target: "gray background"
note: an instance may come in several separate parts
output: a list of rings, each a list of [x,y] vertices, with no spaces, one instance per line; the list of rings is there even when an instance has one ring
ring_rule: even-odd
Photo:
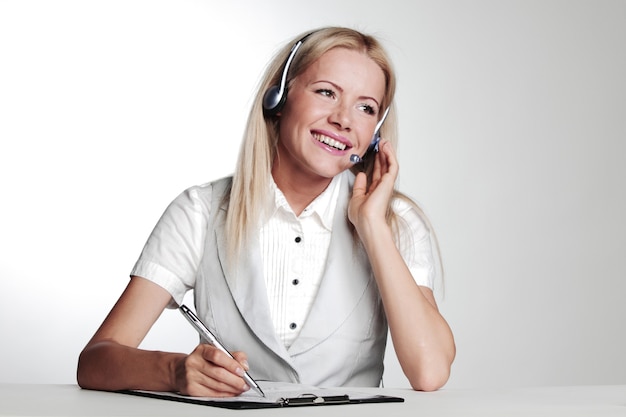
[[[299,32],[324,25],[346,25],[379,35],[395,60],[399,79],[401,189],[419,201],[437,228],[447,274],[437,291],[441,309],[455,332],[458,354],[447,388],[626,383],[624,317],[626,228],[625,156],[626,150],[626,1],[348,1],[326,0],[304,3],[288,1],[5,1],[0,1],[0,215],[0,382],[73,383],[77,356],[127,283],[129,272],[155,222],[170,201],[186,187],[231,173],[252,94],[265,63],[280,45]],[[176,311],[166,311],[142,346],[151,349],[191,351],[197,337]],[[392,352],[387,356],[386,386],[408,387]]]

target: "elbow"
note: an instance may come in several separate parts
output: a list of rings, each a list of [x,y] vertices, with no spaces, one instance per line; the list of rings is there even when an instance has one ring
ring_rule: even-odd
[[[94,346],[87,346],[80,354],[78,358],[76,376],[77,384],[84,389],[102,389],[103,387],[98,381],[98,375],[102,374],[102,370],[96,369],[98,361],[97,356],[98,351],[94,352]]]
[[[438,390],[446,384],[450,376],[453,357],[437,362],[430,362],[419,367],[415,367],[413,371],[405,373],[409,381],[412,388],[417,391],[422,391],[429,392]]]
[[[418,391],[430,392],[438,390],[446,384],[450,375],[450,368],[448,367],[438,371],[434,370],[423,372],[425,371],[419,372],[415,375],[408,377],[412,389]]]
[[[449,377],[449,373],[445,374],[443,373],[440,375],[433,374],[431,375],[420,375],[409,379],[410,384],[413,390],[419,391],[430,392],[438,390],[445,385]]]
[[[76,378],[79,386],[84,389],[91,389],[93,385],[90,381],[89,374],[85,368],[89,368],[85,362],[87,362],[85,358],[85,352],[83,351],[79,356],[77,366]]]

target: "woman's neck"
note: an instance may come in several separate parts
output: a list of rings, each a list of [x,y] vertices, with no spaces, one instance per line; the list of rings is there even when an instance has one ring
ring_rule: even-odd
[[[293,169],[289,170],[275,161],[272,167],[272,174],[274,181],[283,194],[294,213],[299,216],[306,207],[326,189],[332,180],[332,178],[326,178],[319,176],[314,176],[301,170]]]

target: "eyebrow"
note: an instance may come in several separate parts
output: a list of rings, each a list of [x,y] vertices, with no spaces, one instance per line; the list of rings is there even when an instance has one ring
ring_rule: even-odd
[[[332,81],[331,81],[324,79],[319,79],[321,80],[312,81],[310,85],[314,85],[318,83],[326,83],[330,84],[335,88],[341,92],[345,91],[344,90],[341,86]],[[379,108],[380,106],[380,102],[379,104],[378,100],[373,97],[364,95],[365,96],[359,96],[359,99],[364,100],[362,99],[366,99],[374,101]]]

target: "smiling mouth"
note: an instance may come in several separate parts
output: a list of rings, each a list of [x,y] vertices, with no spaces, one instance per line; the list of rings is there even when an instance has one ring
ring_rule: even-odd
[[[318,134],[313,134],[313,137],[318,141],[338,150],[344,150],[348,147],[347,146],[346,144],[333,139],[324,135]]]

